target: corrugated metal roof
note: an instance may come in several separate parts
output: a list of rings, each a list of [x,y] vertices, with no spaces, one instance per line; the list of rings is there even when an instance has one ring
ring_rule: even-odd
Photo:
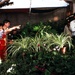
[[[14,3],[11,5],[2,7],[1,9],[17,9],[30,8],[43,8],[48,7],[46,8],[51,7],[65,7],[69,5],[68,3],[63,0],[9,0]]]

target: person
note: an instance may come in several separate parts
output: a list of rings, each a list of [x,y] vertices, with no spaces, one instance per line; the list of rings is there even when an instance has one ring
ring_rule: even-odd
[[[72,33],[70,29],[70,25],[69,22],[66,26],[65,24],[64,30],[64,34],[66,34],[68,36],[72,37]]]
[[[20,27],[21,25],[11,27],[12,28],[8,28],[10,27],[10,22],[9,20],[4,20],[3,22],[3,26],[1,26],[1,27],[0,31],[1,29],[0,34],[1,39],[0,42],[0,58],[3,62],[6,58],[7,54],[6,48],[7,50],[8,39],[7,41],[8,37],[7,36],[9,32],[10,32],[15,29],[20,29]]]
[[[17,29],[21,29],[20,28],[21,25],[10,27],[12,28],[9,28],[11,23],[10,22],[9,20],[4,20],[3,23],[3,29],[6,34],[7,34],[13,30]]]
[[[5,59],[5,57],[6,53],[5,55],[6,51],[5,53],[6,47],[6,39],[4,35],[3,26],[1,22],[0,24],[0,59],[4,61]]]
[[[75,13],[71,14],[68,18],[67,16],[67,22],[68,22],[64,29],[64,33],[70,35],[72,39],[72,44],[75,45]]]
[[[64,28],[64,34],[69,36],[72,37],[72,33],[70,29],[70,22],[72,18],[73,15],[69,15],[66,19],[66,24]]]
[[[73,15],[73,18],[70,23],[70,29],[72,33],[72,41],[75,46],[75,12]]]

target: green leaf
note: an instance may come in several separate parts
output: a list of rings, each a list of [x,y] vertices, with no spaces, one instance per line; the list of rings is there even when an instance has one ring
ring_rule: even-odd
[[[50,71],[46,69],[45,71],[45,75],[51,75]]]

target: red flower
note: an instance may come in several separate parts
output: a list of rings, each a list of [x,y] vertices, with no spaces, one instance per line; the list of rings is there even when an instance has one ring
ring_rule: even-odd
[[[38,66],[35,66],[36,69],[38,69]]]
[[[38,66],[36,66],[34,67],[40,71],[44,72],[45,70],[45,68],[42,68]]]
[[[41,44],[38,44],[38,48],[40,45]]]

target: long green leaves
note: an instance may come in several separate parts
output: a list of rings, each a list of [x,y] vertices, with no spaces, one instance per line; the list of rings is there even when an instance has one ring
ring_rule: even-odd
[[[11,49],[9,53],[13,55],[12,56],[16,55],[18,52],[23,51],[21,52],[29,51],[33,51],[37,52],[41,50],[42,52],[42,50],[51,51],[54,46],[58,46],[59,48],[63,48],[64,46],[68,46],[70,49],[72,45],[72,41],[70,36],[67,36],[62,33],[61,35],[55,34],[57,35],[51,34],[49,34],[45,32],[45,35],[41,36],[29,37],[24,37],[26,38],[21,37],[21,39],[14,40],[16,41],[10,46],[11,48],[9,49]]]
[[[14,56],[19,52],[23,52],[29,50],[29,46],[31,38],[29,37],[22,38],[21,36],[21,39],[19,39],[15,40],[13,44],[9,47],[8,48],[7,50],[9,50],[9,55],[12,54],[10,55]]]
[[[56,33],[56,35],[52,35],[52,43],[53,45],[57,45],[61,48],[62,48],[67,45],[68,45],[70,49],[72,45],[72,41],[70,36],[65,35],[62,33],[61,35],[57,35]]]

